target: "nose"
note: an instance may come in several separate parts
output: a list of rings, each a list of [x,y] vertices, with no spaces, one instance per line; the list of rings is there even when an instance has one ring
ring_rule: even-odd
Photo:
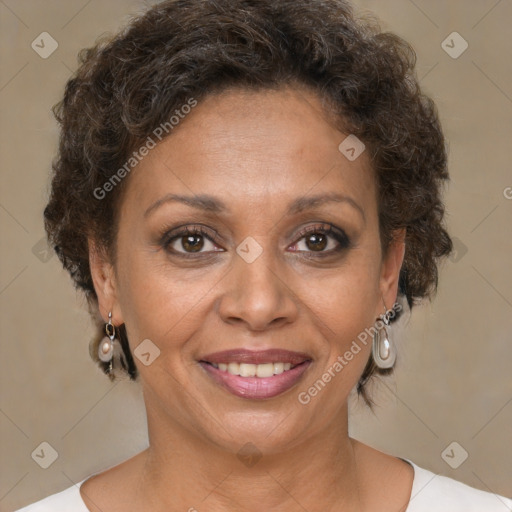
[[[224,322],[232,324],[242,324],[251,331],[261,331],[294,322],[298,314],[298,306],[289,277],[275,261],[271,250],[264,249],[262,253],[256,260],[249,263],[235,253],[233,265],[227,277],[227,286],[218,303],[218,312]]]

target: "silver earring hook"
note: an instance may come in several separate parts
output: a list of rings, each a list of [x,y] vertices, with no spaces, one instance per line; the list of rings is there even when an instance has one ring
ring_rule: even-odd
[[[106,334],[110,339],[112,341],[114,340],[115,336],[115,327],[112,323],[111,318],[112,320],[112,314],[113,313],[109,312],[109,318],[108,322],[105,326],[105,330]]]
[[[390,324],[391,310],[388,310],[383,297],[381,297],[383,305],[384,305],[384,312],[380,317],[387,327]]]

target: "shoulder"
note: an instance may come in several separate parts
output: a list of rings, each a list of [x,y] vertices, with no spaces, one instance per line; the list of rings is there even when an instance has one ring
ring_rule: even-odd
[[[80,493],[80,487],[82,482],[61,492],[52,495],[40,501],[18,510],[17,512],[68,512],[71,510],[74,512],[89,512],[82,499]]]
[[[109,500],[114,500],[121,496],[126,497],[127,489],[137,482],[144,463],[144,455],[147,450],[145,450],[127,460],[98,473],[91,474],[80,482],[60,492],[18,510],[15,512],[89,512],[96,509],[94,502],[96,498],[108,508]],[[82,497],[82,492],[87,500],[87,506]]]
[[[418,466],[409,460],[406,460],[413,466],[415,473],[410,500],[407,512],[430,512],[434,509],[438,512],[512,512],[512,500],[492,493],[479,490],[447,477],[439,475]]]

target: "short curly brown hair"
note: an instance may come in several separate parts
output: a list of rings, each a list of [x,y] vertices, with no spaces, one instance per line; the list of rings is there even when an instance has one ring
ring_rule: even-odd
[[[115,260],[115,243],[120,200],[128,179],[123,180],[109,194],[108,200],[99,200],[94,193],[125,163],[135,149],[191,97],[197,100],[233,87],[257,90],[299,84],[316,92],[349,131],[365,143],[377,178],[381,243],[385,251],[396,229],[406,228],[406,248],[398,289],[410,307],[422,298],[431,296],[438,286],[437,260],[451,252],[452,243],[443,225],[444,206],[441,197],[441,184],[448,179],[445,143],[434,103],[422,93],[414,73],[416,56],[410,45],[394,34],[382,32],[374,20],[357,19],[345,0],[166,0],[131,21],[122,32],[81,52],[79,69],[66,85],[64,97],[53,109],[61,128],[58,157],[54,160],[51,196],[44,213],[48,238],[77,287],[83,290],[102,330],[89,264],[88,241],[89,236]],[[128,345],[125,328],[119,328],[122,351],[121,364],[135,380],[137,373]],[[377,370],[371,357],[358,384],[358,391],[369,404],[364,385]],[[91,354],[97,360],[99,335],[92,344]]]

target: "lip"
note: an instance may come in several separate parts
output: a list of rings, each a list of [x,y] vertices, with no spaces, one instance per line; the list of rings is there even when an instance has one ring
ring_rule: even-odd
[[[245,349],[233,349],[214,353],[201,357],[200,361],[203,361],[217,364],[222,363],[239,362],[237,363],[259,364],[280,362],[289,363],[293,365],[297,365],[312,359],[308,354],[301,352],[290,351],[282,349],[271,349],[259,351],[253,351]]]
[[[312,358],[308,354],[278,349],[273,349],[261,351],[252,351],[244,349],[237,349],[209,354],[198,362],[212,380],[232,394],[242,398],[259,400],[272,398],[287,391],[299,382],[305,372],[312,362]],[[262,378],[258,377],[242,377],[214,367],[211,363],[219,364],[231,362],[258,364],[280,362],[292,364],[292,368],[280,374]]]
[[[231,374],[226,371],[223,371],[201,360],[200,364],[207,373],[215,382],[234,395],[242,398],[251,399],[268,399],[280,395],[294,386],[300,380],[304,373],[311,363],[311,360],[299,364],[291,369],[280,374],[269,377],[262,378],[256,377],[243,377]]]

